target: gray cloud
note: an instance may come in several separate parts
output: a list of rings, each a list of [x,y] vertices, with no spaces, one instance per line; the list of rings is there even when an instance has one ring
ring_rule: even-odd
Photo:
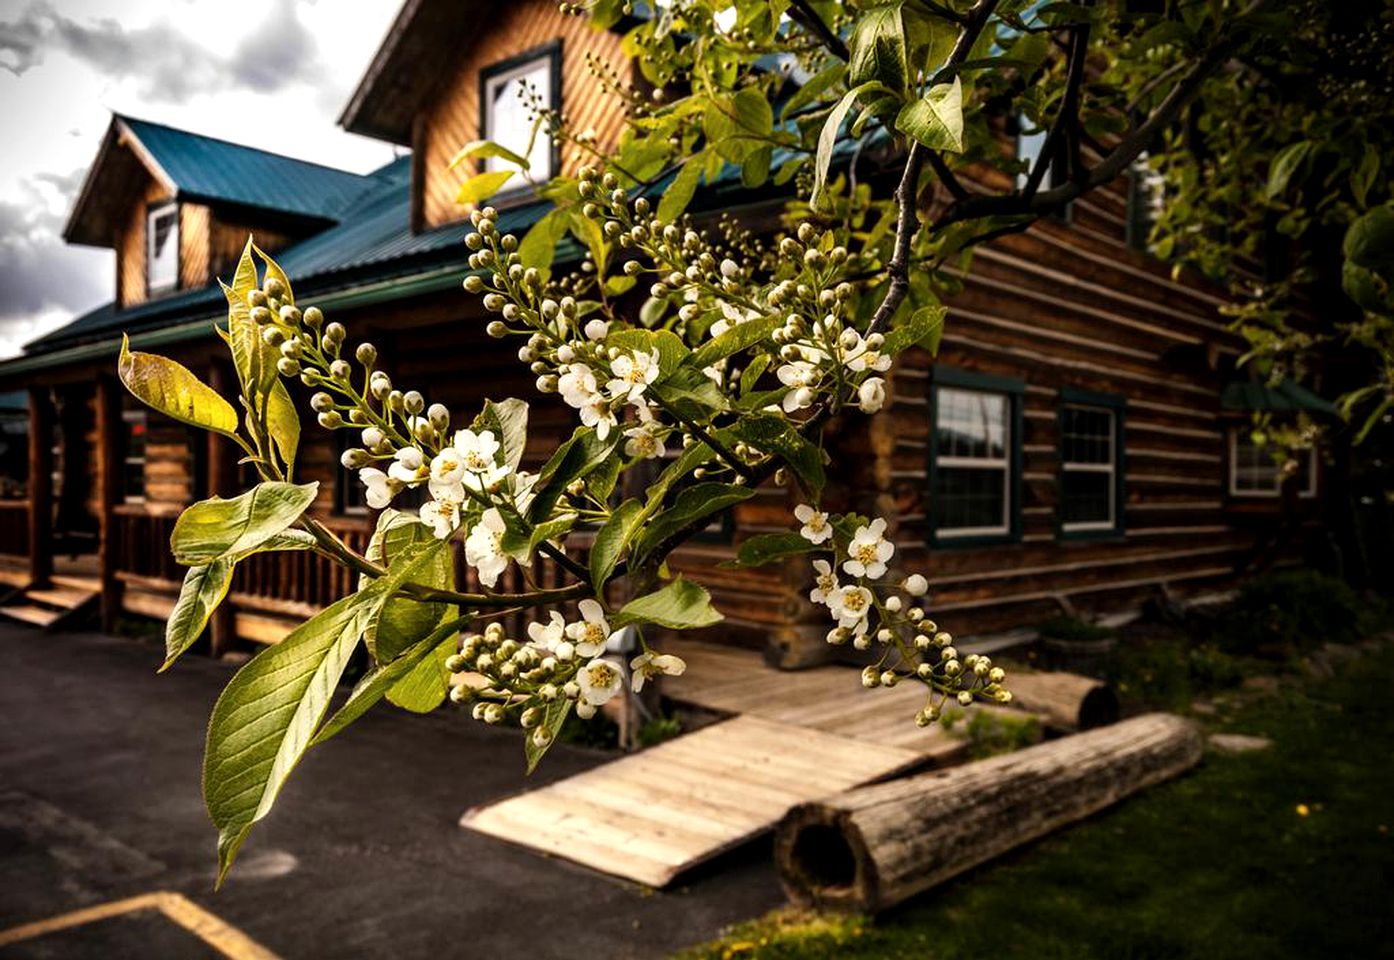
[[[67,246],[59,236],[66,217],[60,210],[67,207],[85,172],[80,169],[67,174],[42,174],[21,183],[27,196],[22,202],[0,201],[0,323],[0,351],[41,333],[34,318],[57,309],[69,315],[92,308],[111,297],[111,253]],[[45,198],[45,188],[57,194],[56,199]]]
[[[50,3],[38,0],[29,4],[15,21],[0,23],[0,68],[19,76],[42,62],[49,51],[62,50],[108,77],[138,81],[137,95],[146,100],[173,103],[187,102],[197,92],[235,87],[270,94],[318,73],[319,61],[314,38],[298,18],[295,0],[278,0],[271,14],[228,57],[221,57],[162,23],[130,30],[112,18],[77,21],[58,12]]]

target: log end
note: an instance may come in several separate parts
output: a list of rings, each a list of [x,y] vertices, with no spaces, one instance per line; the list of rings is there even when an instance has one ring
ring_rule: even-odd
[[[821,804],[811,803],[794,807],[778,825],[775,841],[775,857],[786,894],[794,904],[821,910],[872,911],[876,909],[878,883],[875,863],[855,825],[848,817]]]
[[[1081,732],[1116,723],[1120,715],[1120,704],[1115,691],[1109,686],[1101,683],[1090,688],[1079,705],[1077,726]]]

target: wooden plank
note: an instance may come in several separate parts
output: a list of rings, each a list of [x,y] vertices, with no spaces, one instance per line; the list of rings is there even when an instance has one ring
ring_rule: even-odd
[[[878,779],[919,762],[915,752],[859,742],[835,735],[752,716],[744,716],[716,724],[542,788],[465,812],[461,826],[531,848],[553,854],[601,871],[654,886],[664,886],[686,870],[766,831],[794,805]]]

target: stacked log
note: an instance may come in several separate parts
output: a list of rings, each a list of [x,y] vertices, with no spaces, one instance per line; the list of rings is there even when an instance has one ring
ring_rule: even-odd
[[[1038,672],[1009,668],[1007,685],[1013,696],[1012,705],[1044,717],[1047,727],[1056,732],[1085,731],[1115,723],[1119,716],[1119,704],[1116,694],[1106,683],[1092,678],[1064,672]]]
[[[992,759],[853,790],[831,798],[794,807],[778,827],[775,856],[785,889],[794,902],[818,908],[875,912],[891,906],[997,856],[1102,809],[1139,790],[1182,773],[1200,760],[1203,743],[1198,729],[1188,720],[1168,714],[1148,714],[1086,733],[1057,739]]]

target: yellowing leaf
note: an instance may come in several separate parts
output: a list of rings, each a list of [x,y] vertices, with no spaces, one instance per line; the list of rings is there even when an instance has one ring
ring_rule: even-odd
[[[214,390],[201,382],[186,367],[159,355],[130,351],[127,337],[123,335],[117,370],[121,381],[134,396],[153,409],[177,420],[231,437],[236,435],[238,419],[235,409]]]
[[[463,204],[478,204],[494,196],[513,175],[515,171],[489,171],[471,177],[462,184],[457,195],[457,202]]]
[[[959,80],[956,76],[952,83],[935,85],[921,98],[905,105],[896,117],[896,128],[930,149],[963,152],[962,88]]]

